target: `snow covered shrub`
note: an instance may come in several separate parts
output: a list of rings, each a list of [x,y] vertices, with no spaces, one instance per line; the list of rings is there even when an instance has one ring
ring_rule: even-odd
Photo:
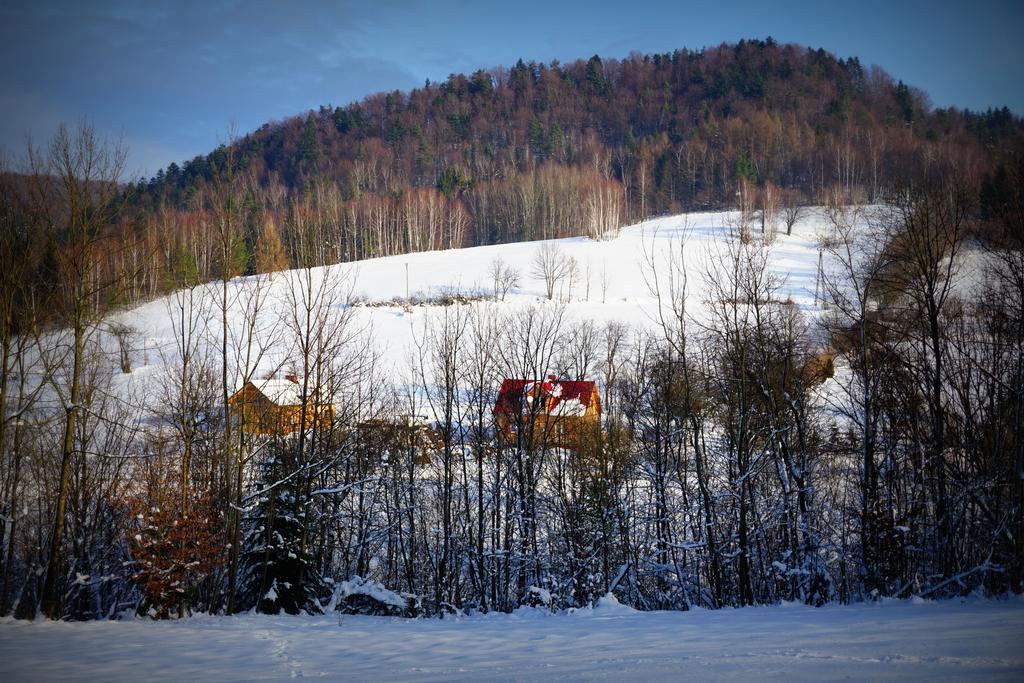
[[[268,614],[322,613],[321,601],[330,596],[330,586],[316,569],[303,541],[305,529],[305,504],[296,491],[301,487],[288,474],[284,459],[290,445],[276,445],[262,466],[262,477],[257,489],[262,492],[257,498],[247,521],[248,528],[242,549],[242,568],[239,587],[239,606],[241,610],[253,609]]]
[[[553,598],[549,590],[535,586],[530,586],[523,604],[527,606],[535,608],[552,608]]]
[[[337,588],[335,610],[348,614],[356,614],[382,616],[415,617],[422,613],[422,600],[415,595],[391,591],[378,582],[355,576],[350,580],[341,582]]]

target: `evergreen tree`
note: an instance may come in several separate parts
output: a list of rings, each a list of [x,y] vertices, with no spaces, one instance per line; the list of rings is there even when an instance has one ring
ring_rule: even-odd
[[[530,124],[529,129],[529,141],[532,152],[539,161],[545,161],[550,155],[550,140],[547,132],[544,127],[538,120],[534,119]]]
[[[736,162],[736,176],[737,180],[747,179],[752,183],[757,183],[758,177],[756,169],[749,156],[742,151],[738,156]]]
[[[164,275],[164,286],[168,289],[173,289],[185,287],[195,287],[200,281],[198,266],[193,253],[183,246],[179,246],[171,253],[168,267]]]
[[[248,519],[248,528],[242,549],[242,570],[240,574],[239,605],[241,610],[253,609],[266,614],[322,613],[321,601],[329,597],[331,588],[315,568],[312,559],[304,549],[302,541],[305,531],[305,520],[298,509],[296,490],[300,486],[295,477],[289,478],[288,457],[291,444],[284,442],[271,447],[267,460],[261,464],[261,475],[257,490],[261,492]]]
[[[307,117],[303,133],[297,153],[297,160],[299,164],[314,168],[321,158],[322,154],[318,137],[317,123],[312,112]]]
[[[594,55],[588,61],[586,67],[586,80],[590,85],[594,92],[600,95],[606,95],[610,90],[610,84],[605,78],[603,72],[603,63],[601,59],[598,55]]]
[[[453,166],[448,166],[443,171],[437,182],[437,189],[444,194],[446,198],[451,198],[459,192],[465,185],[465,180],[462,176],[458,168]]]

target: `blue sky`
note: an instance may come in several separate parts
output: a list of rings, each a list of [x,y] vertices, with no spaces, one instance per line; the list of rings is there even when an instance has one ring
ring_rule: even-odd
[[[138,176],[206,152],[225,139],[232,124],[238,133],[326,104],[346,104],[376,91],[411,88],[463,72],[526,60],[565,61],[597,54],[608,57],[702,47],[747,38],[773,38],[827,49],[840,57],[858,56],[864,65],[879,64],[894,76],[929,92],[935,105],[981,109],[1003,105],[1024,114],[1024,1],[924,2],[895,0],[830,3],[708,1],[564,2],[527,0],[503,3],[401,0],[314,2],[307,0],[178,0],[5,1],[0,6],[0,151],[14,160],[24,151],[26,133],[45,141],[59,123],[87,119],[104,135],[122,138],[129,149],[129,175]]]

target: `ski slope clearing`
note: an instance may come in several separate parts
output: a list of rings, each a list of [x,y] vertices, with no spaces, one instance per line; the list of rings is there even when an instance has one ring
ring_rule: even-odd
[[[172,622],[133,621],[73,623],[0,621],[0,677],[4,680],[169,680],[268,681],[302,677],[354,680],[787,680],[1022,680],[1024,676],[1024,598],[1001,601],[892,602],[818,608],[791,606],[704,611],[640,613],[605,597],[595,608],[554,615],[523,607],[515,613],[440,620],[415,620],[362,616],[272,617],[268,616],[198,617]]]

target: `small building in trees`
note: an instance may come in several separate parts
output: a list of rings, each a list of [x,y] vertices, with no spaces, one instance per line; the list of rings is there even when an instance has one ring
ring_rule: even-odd
[[[356,424],[355,435],[356,446],[372,452],[383,453],[393,450],[412,452],[414,461],[418,465],[428,465],[431,460],[431,453],[442,447],[437,433],[426,416],[407,414],[383,414],[362,419]]]
[[[302,420],[302,387],[296,375],[287,375],[284,379],[272,378],[248,382],[229,398],[229,404],[236,409],[236,421],[248,432],[266,435],[292,433],[298,431]],[[306,401],[305,427],[309,430],[314,426],[325,429],[334,419],[334,407],[332,403],[321,400],[313,393]]]
[[[528,434],[535,446],[573,449],[577,447],[584,435],[600,429],[601,404],[596,383],[592,381],[560,381],[552,374],[545,380],[523,379],[504,379],[493,410],[500,437],[507,442],[514,441],[518,435]]]

